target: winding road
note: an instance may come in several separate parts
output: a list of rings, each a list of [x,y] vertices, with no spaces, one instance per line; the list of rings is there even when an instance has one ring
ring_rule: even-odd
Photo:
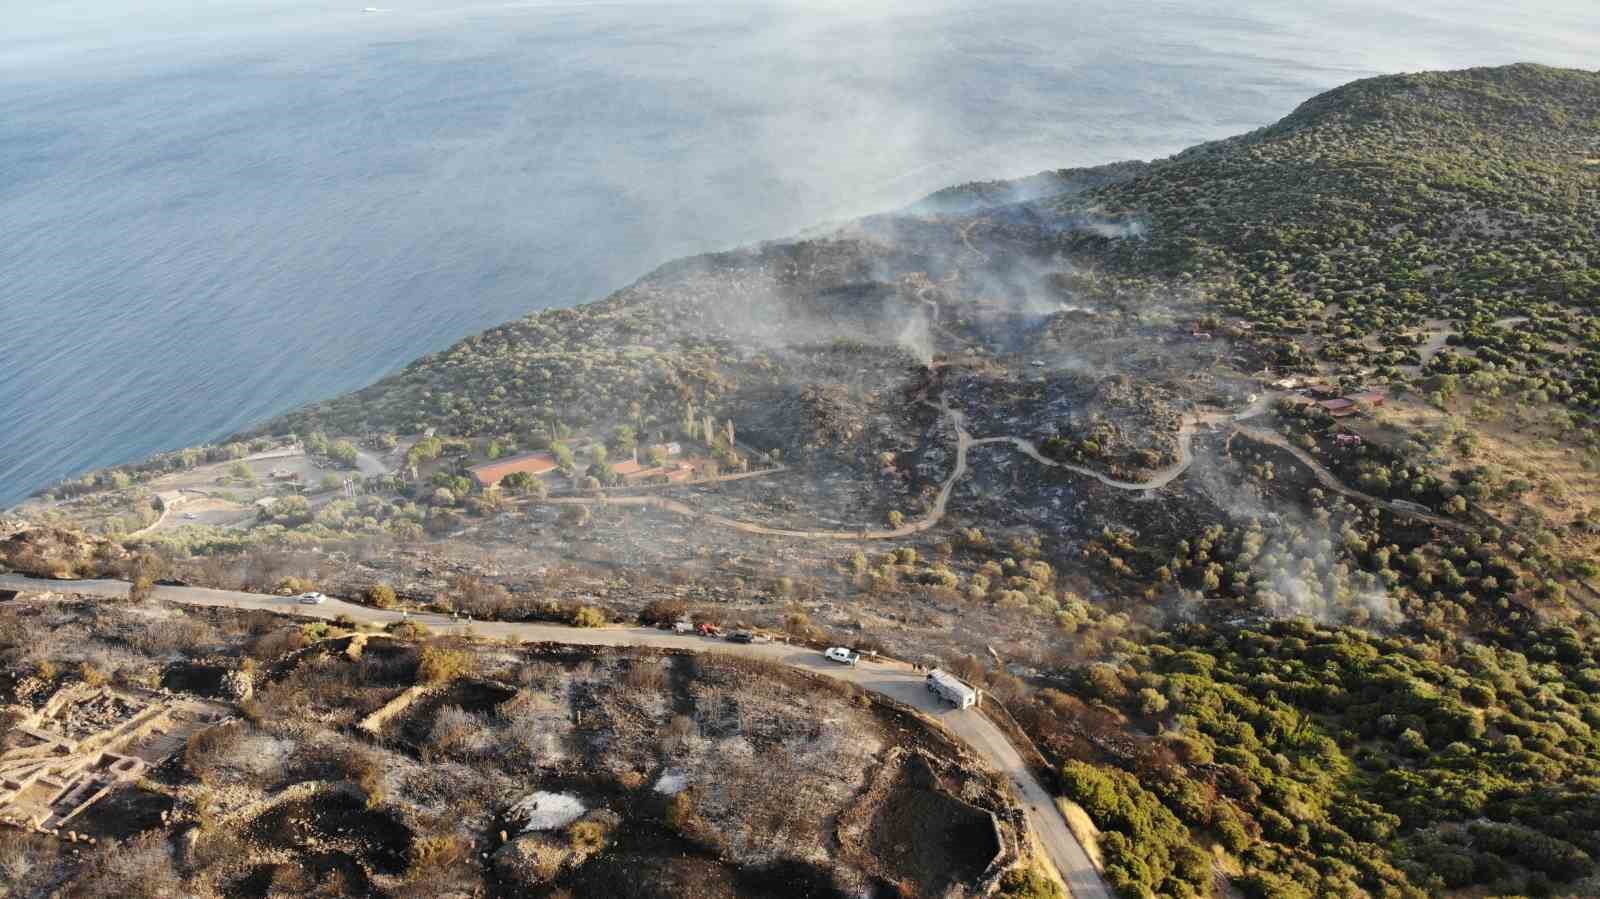
[[[1252,440],[1273,446],[1288,452],[1309,468],[1318,482],[1328,489],[1348,497],[1385,509],[1395,516],[1422,521],[1442,528],[1459,531],[1472,530],[1469,524],[1423,510],[1412,509],[1372,495],[1348,486],[1307,451],[1296,445],[1283,435],[1273,431],[1236,425],[1235,433]]]
[[[865,661],[851,668],[825,661],[818,651],[781,644],[736,644],[645,628],[610,628],[584,629],[540,623],[471,622],[471,634],[479,637],[581,645],[634,646],[723,652],[766,659],[852,683],[914,707],[948,729],[995,769],[1010,778],[1038,842],[1076,899],[1113,899],[1110,891],[1071,832],[1051,793],[1043,787],[1001,731],[977,710],[957,710],[935,699],[925,688],[923,675],[899,662]],[[406,617],[441,632],[463,628],[467,623],[442,615],[381,610],[332,599],[317,605],[299,603],[296,598],[194,587],[156,586],[153,598],[184,605],[266,611],[324,620],[346,615],[358,622],[384,625]],[[0,589],[83,594],[114,598],[127,597],[128,583],[111,580],[47,581],[0,573]]]
[[[1180,426],[1177,442],[1178,460],[1141,481],[1123,481],[1086,467],[1057,461],[1044,456],[1033,441],[1013,436],[973,438],[965,428],[965,417],[942,397],[938,404],[919,394],[917,401],[941,411],[956,435],[955,464],[926,515],[893,528],[864,528],[852,530],[813,530],[778,528],[706,512],[682,502],[657,495],[609,497],[604,498],[564,497],[535,501],[554,505],[597,506],[607,505],[651,507],[727,529],[758,536],[836,540],[896,540],[934,528],[944,517],[955,485],[969,471],[968,456],[971,447],[1006,443],[1040,464],[1085,475],[1113,488],[1135,491],[1152,491],[1166,486],[1187,470],[1192,462],[1191,444],[1197,425],[1242,421],[1265,410],[1266,398],[1259,398],[1239,412],[1221,412],[1187,415]]]

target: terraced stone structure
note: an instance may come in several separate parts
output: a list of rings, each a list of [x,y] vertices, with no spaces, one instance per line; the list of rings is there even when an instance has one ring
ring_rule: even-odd
[[[56,835],[113,790],[132,782],[183,747],[191,733],[227,718],[225,708],[193,699],[179,699],[152,692],[78,685],[58,691],[43,707],[14,726],[10,736],[11,746],[0,754],[0,822]],[[78,834],[68,829],[64,835],[75,840]]]

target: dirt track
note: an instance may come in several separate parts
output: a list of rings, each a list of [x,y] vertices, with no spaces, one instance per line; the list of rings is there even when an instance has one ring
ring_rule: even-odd
[[[1293,444],[1288,438],[1276,432],[1236,425],[1235,432],[1249,439],[1268,444],[1288,452],[1309,468],[1318,482],[1328,489],[1349,497],[1384,509],[1397,516],[1422,521],[1450,530],[1467,531],[1471,528],[1465,523],[1434,514],[1412,510],[1347,486],[1331,471],[1302,448]]]
[[[702,511],[682,502],[655,495],[596,498],[563,497],[544,500],[548,504],[592,506],[607,505],[648,506],[746,534],[804,539],[853,540],[878,540],[899,539],[931,529],[944,518],[954,487],[969,469],[968,456],[971,447],[1004,443],[1009,444],[1038,463],[1091,477],[1113,488],[1136,491],[1153,491],[1166,486],[1187,470],[1192,461],[1191,448],[1194,433],[1199,424],[1242,420],[1260,412],[1265,402],[1260,399],[1239,413],[1214,413],[1185,417],[1178,434],[1178,460],[1142,481],[1133,482],[1116,479],[1086,467],[1056,461],[1043,456],[1032,441],[1012,436],[973,438],[965,427],[965,417],[960,411],[949,408],[945,400],[935,403],[919,395],[919,401],[940,411],[956,434],[956,460],[950,476],[944,481],[932,507],[926,515],[895,528],[865,528],[854,530],[810,530],[775,528]]]
[[[492,638],[588,645],[671,647],[699,651],[715,651],[762,658],[851,682],[917,708],[945,726],[991,766],[1010,777],[1027,812],[1029,823],[1049,858],[1077,899],[1111,899],[1112,893],[1098,875],[1045,788],[1038,781],[1002,732],[977,710],[956,710],[938,701],[925,689],[923,676],[901,663],[864,662],[854,668],[829,663],[815,650],[779,644],[743,645],[644,628],[581,629],[551,624],[458,621],[442,615],[427,613],[408,616],[440,632],[469,629],[472,635]],[[380,610],[331,599],[320,605],[301,604],[295,598],[193,587],[157,586],[155,599],[189,605],[261,610],[327,620],[346,614],[357,621],[383,624],[402,619],[402,612]],[[46,581],[0,574],[0,588],[34,592],[69,592],[110,597],[126,597],[128,585],[118,580]]]

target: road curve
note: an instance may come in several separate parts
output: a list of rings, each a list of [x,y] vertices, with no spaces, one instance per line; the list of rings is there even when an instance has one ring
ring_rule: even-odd
[[[1471,529],[1467,523],[1447,518],[1430,512],[1407,508],[1348,486],[1316,458],[1281,434],[1273,431],[1236,425],[1235,432],[1251,440],[1270,445],[1288,452],[1310,469],[1317,481],[1328,489],[1348,497],[1385,509],[1395,516],[1422,521],[1441,528],[1463,532]]]
[[[780,644],[736,644],[645,628],[584,629],[540,623],[470,622],[471,634],[481,637],[582,645],[637,646],[723,652],[761,658],[850,682],[912,706],[944,725],[990,765],[1011,779],[1035,836],[1076,899],[1113,899],[1110,891],[1071,832],[1048,791],[1039,782],[1003,733],[977,710],[956,710],[935,700],[926,690],[922,676],[903,663],[864,662],[852,668],[829,663],[815,650]],[[156,586],[153,598],[188,605],[266,611],[327,620],[343,615],[364,623],[385,624],[408,617],[441,633],[468,626],[466,622],[430,612],[410,615],[329,599],[321,605],[306,605],[290,597],[192,587]],[[0,588],[31,592],[67,592],[116,598],[127,596],[128,583],[111,580],[50,581],[0,573]]]
[[[931,529],[944,518],[954,487],[969,470],[968,455],[972,446],[1008,444],[1038,463],[1091,477],[1112,488],[1134,491],[1152,491],[1165,487],[1187,470],[1192,462],[1191,447],[1197,424],[1239,420],[1255,413],[1251,411],[1186,417],[1180,427],[1177,440],[1178,460],[1141,481],[1122,481],[1086,467],[1057,461],[1044,456],[1031,440],[1013,436],[975,438],[966,430],[964,414],[950,407],[942,398],[938,404],[919,396],[919,401],[940,411],[956,434],[955,463],[928,512],[921,517],[893,529],[863,528],[852,530],[811,530],[778,528],[703,511],[680,501],[656,495],[606,497],[602,498],[574,497],[551,498],[538,501],[547,504],[595,507],[606,505],[651,507],[720,527],[752,535],[806,539],[839,540],[880,540],[899,539]]]

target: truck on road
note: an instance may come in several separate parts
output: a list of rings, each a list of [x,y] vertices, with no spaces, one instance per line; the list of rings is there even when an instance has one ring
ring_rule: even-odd
[[[857,664],[860,658],[860,654],[845,647],[832,647],[825,650],[824,655],[828,660],[838,663],[852,666]]]
[[[959,709],[967,709],[977,704],[980,696],[979,691],[950,674],[936,668],[929,672],[926,678],[927,689]]]

